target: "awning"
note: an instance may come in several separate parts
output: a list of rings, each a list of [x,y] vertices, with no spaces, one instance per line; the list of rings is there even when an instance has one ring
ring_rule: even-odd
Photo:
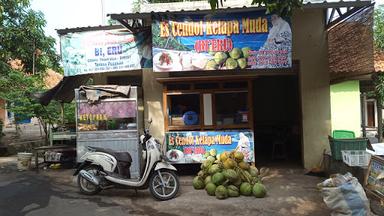
[[[74,98],[75,94],[74,89],[75,89],[86,83],[90,77],[90,75],[82,75],[80,76],[76,76],[64,77],[56,86],[49,90],[43,93],[38,93],[33,95],[38,101],[41,104],[45,106],[49,104],[52,100],[54,100],[65,103],[70,103]]]

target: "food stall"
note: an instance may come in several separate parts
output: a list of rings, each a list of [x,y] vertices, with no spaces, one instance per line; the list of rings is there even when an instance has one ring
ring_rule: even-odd
[[[107,148],[115,151],[128,152],[130,153],[133,161],[130,169],[132,178],[136,178],[140,176],[140,171],[139,162],[141,159],[141,151],[139,143],[139,127],[138,96],[140,88],[132,86],[83,86],[75,90],[76,108],[77,142],[77,162],[81,162],[80,158],[88,151],[87,146]]]
[[[292,67],[292,34],[289,21],[275,15],[265,15],[265,11],[256,11],[250,12],[240,11],[232,13],[229,19],[227,13],[219,13],[215,14],[203,13],[190,14],[176,13],[170,18],[165,14],[160,14],[152,19],[152,38],[153,72],[159,74],[170,73],[168,77],[160,77],[156,80],[163,84],[163,102],[164,124],[168,158],[175,163],[199,163],[212,152],[221,153],[234,150],[241,151],[245,156],[245,162],[255,162],[254,145],[254,86],[254,80],[258,77],[254,74],[262,70],[271,69],[278,73],[286,75]],[[276,29],[277,22],[282,28]],[[279,151],[284,151],[282,146]]]

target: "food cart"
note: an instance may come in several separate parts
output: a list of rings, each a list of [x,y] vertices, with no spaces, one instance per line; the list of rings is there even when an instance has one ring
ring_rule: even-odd
[[[77,162],[81,162],[80,158],[88,151],[87,146],[107,148],[115,151],[124,152],[129,152],[132,157],[132,165],[130,169],[132,179],[140,176],[139,162],[141,159],[141,147],[139,144],[139,124],[138,99],[139,88],[132,86],[83,86],[75,90],[76,110],[76,121],[77,151]]]

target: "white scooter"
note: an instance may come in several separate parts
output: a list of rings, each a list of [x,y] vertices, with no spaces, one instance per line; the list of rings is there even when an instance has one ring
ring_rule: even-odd
[[[130,179],[130,173],[129,169],[132,162],[131,155],[127,152],[115,152],[112,150],[94,147],[88,147],[90,151],[83,155],[81,158],[84,161],[75,172],[74,176],[78,175],[77,180],[80,191],[87,195],[92,195],[96,194],[102,190],[114,187],[119,187],[131,189],[145,189],[149,188],[153,197],[162,201],[172,199],[177,195],[179,188],[179,183],[178,176],[175,174],[176,168],[166,161],[166,157],[162,155],[161,150],[160,143],[149,134],[149,129],[145,129],[144,134],[140,136],[140,143],[143,148],[143,164],[139,167],[144,167],[139,179]],[[152,124],[150,120],[149,125]]]

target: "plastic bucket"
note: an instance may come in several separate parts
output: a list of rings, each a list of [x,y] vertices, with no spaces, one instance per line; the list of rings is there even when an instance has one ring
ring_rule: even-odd
[[[17,168],[19,171],[28,170],[29,170],[31,166],[32,154],[33,153],[29,153],[23,152],[17,154],[18,158]]]

